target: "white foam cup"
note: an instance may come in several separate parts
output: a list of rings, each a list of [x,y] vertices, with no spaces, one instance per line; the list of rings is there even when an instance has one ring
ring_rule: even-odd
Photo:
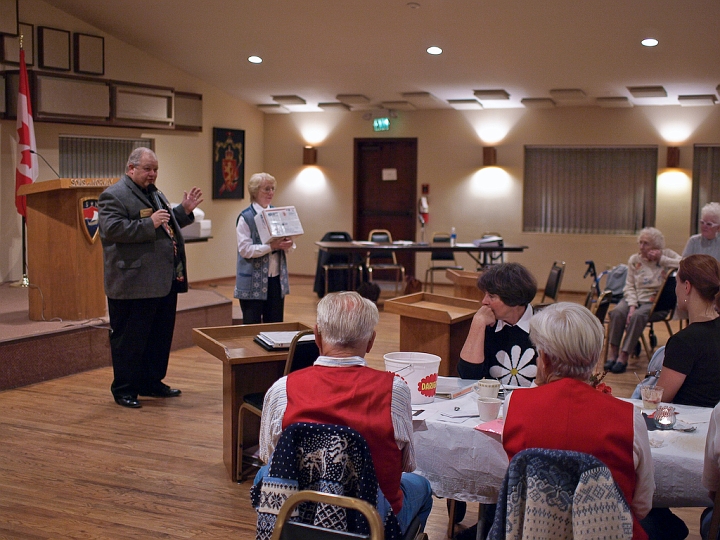
[[[482,421],[486,421],[495,420],[498,416],[502,404],[502,400],[498,398],[486,397],[477,397],[477,404],[479,416]]]

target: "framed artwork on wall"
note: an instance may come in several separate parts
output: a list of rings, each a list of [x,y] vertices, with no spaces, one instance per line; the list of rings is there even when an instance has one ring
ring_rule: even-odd
[[[213,184],[212,199],[244,199],[244,157],[245,135],[244,130],[224,128],[213,128]]]
[[[18,36],[18,0],[0,0],[0,34],[5,34],[14,36]]]
[[[64,30],[41,26],[38,26],[38,64],[40,68],[57,70],[62,71],[69,71],[71,67],[70,44],[70,32]]]
[[[91,35],[80,33],[74,33],[73,37],[74,41],[74,71],[77,73],[95,75],[104,75],[104,37]]]
[[[19,65],[20,38],[22,35],[23,43],[23,48],[25,51],[25,61],[27,66],[34,66],[34,38],[33,34],[34,28],[33,24],[19,23],[19,32],[18,36],[3,35],[0,44],[2,48],[1,55],[2,63]]]

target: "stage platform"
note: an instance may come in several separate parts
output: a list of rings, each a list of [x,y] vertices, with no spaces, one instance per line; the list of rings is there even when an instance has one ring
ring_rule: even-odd
[[[109,342],[109,322],[107,317],[80,321],[31,321],[28,317],[28,289],[4,284],[0,284],[0,391],[27,385],[84,371],[111,365]],[[172,350],[193,346],[192,328],[233,324],[233,313],[231,300],[212,290],[198,290],[191,288],[189,292],[178,296],[178,308]]]

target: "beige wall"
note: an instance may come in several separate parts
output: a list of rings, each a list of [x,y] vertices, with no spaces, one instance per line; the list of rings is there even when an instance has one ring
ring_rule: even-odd
[[[203,133],[117,129],[42,123],[35,124],[39,151],[58,169],[58,134],[72,134],[130,137],[141,135],[154,137],[160,162],[159,186],[176,202],[193,184],[201,187],[208,197],[201,207],[213,224],[213,240],[188,247],[190,281],[235,275],[235,218],[248,201],[211,201],[211,127],[226,127],[246,130],[245,178],[262,169],[276,176],[280,185],[274,203],[297,205],[306,232],[290,260],[291,273],[314,275],[317,253],[314,244],[327,230],[353,230],[353,139],[360,137],[416,137],[418,141],[418,184],[429,183],[431,220],[426,233],[457,227],[460,241],[470,241],[486,231],[500,231],[509,243],[528,244],[526,253],[507,257],[530,267],[542,287],[553,259],[567,261],[564,289],[584,291],[590,284],[582,278],[586,259],[594,259],[599,269],[625,261],[636,248],[633,236],[525,234],[521,231],[523,145],[529,144],[601,145],[659,144],[659,166],[663,168],[669,139],[681,148],[681,164],[686,173],[675,179],[658,178],[657,226],[665,233],[669,247],[681,252],[690,229],[690,174],[693,143],[720,143],[720,108],[638,107],[632,109],[562,108],[551,110],[492,110],[461,112],[451,110],[400,112],[387,133],[375,134],[369,121],[362,119],[362,113],[300,113],[264,116],[255,109],[125,43],[105,35],[106,78],[161,85],[203,94]],[[14,209],[15,121],[0,121],[0,281],[16,280],[21,276],[20,219]],[[23,0],[20,4],[21,21],[101,35],[98,30],[51,7],[40,0]],[[307,142],[317,143],[319,168],[302,168],[302,146]],[[496,145],[500,170],[481,170],[483,145]],[[429,257],[420,253],[416,270],[422,276]],[[41,161],[40,180],[53,179],[53,173]],[[472,269],[475,263],[465,255],[458,255],[458,262]],[[486,143],[493,134],[498,143]]]
[[[263,153],[263,115],[257,109],[226,94],[158,60],[127,44],[105,35],[106,78],[172,87],[178,90],[203,94],[203,129],[201,133],[109,128],[45,123],[35,123],[38,151],[58,170],[58,135],[65,134],[128,137],[147,136],[155,139],[159,163],[158,185],[172,202],[179,202],[184,191],[197,184],[205,193],[205,201],[200,207],[212,222],[213,238],[207,242],[187,245],[190,281],[203,280],[234,275],[236,262],[235,219],[241,209],[245,207],[248,199],[236,201],[213,201],[211,197],[212,157],[212,127],[244,129],[246,138],[245,160],[246,178],[252,172],[262,169]],[[21,251],[21,220],[14,207],[14,189],[16,134],[15,121],[0,121],[0,282],[20,279],[22,274]],[[38,0],[23,0],[20,4],[20,20],[33,24],[101,35],[98,30],[53,8]],[[40,160],[40,181],[54,179],[54,173]]]
[[[653,144],[659,146],[659,172],[664,173],[667,145],[680,146],[682,170],[670,176],[659,174],[656,224],[665,234],[668,247],[681,252],[689,234],[692,145],[696,143],[720,143],[720,112],[717,107],[683,108],[679,107],[637,107],[632,109],[562,108],[551,110],[491,110],[464,112],[449,110],[399,112],[399,118],[391,120],[391,130],[381,134],[373,133],[371,121],[362,120],[362,113],[300,113],[285,115],[268,115],[265,120],[265,169],[278,178],[279,188],[274,203],[279,205],[292,204],[298,208],[306,234],[297,239],[298,250],[290,257],[291,273],[314,274],[317,252],[314,243],[328,230],[353,230],[353,139],[364,137],[416,137],[418,141],[418,197],[421,183],[430,183],[430,220],[426,234],[457,227],[459,241],[471,241],[486,231],[499,231],[509,243],[525,244],[530,248],[523,254],[510,255],[508,259],[526,264],[543,287],[553,260],[565,260],[567,267],[563,290],[585,291],[590,282],[583,279],[585,260],[594,259],[599,270],[624,261],[637,249],[633,236],[539,234],[522,232],[522,203],[523,147],[527,144],[570,145],[614,145]],[[483,138],[493,133],[501,133],[496,144],[499,170],[481,169]],[[326,135],[316,145],[318,149],[318,168],[302,168],[302,147],[309,134]],[[685,132],[683,141],[670,144],[665,139],[673,129]],[[417,266],[418,277],[423,277],[428,257],[420,253]],[[474,261],[460,254],[457,262],[472,270]]]

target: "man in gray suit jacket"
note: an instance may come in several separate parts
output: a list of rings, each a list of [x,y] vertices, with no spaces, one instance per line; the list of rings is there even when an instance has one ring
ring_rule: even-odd
[[[177,397],[182,392],[161,382],[166,374],[174,328],[177,294],[188,290],[184,241],[180,229],[194,221],[193,211],[202,201],[202,192],[196,186],[184,194],[181,204],[170,210],[166,197],[155,187],[158,165],[156,154],[148,148],[137,148],[129,156],[125,175],[115,184],[104,191],[99,198],[99,227],[104,259],[104,282],[108,303],[111,331],[110,341],[114,374],[111,391],[117,404],[125,407],[139,408],[138,395],[157,397]]]

